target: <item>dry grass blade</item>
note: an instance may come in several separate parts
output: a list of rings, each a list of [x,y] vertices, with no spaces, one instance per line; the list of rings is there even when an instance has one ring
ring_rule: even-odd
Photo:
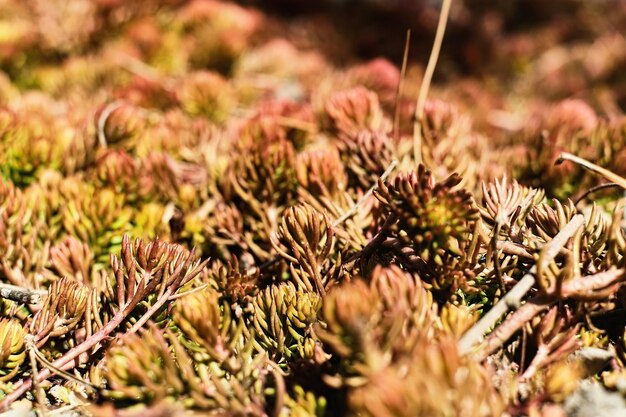
[[[400,73],[400,79],[398,85],[396,96],[396,100],[394,112],[393,132],[396,143],[399,141],[399,134],[400,114],[399,109],[402,96],[405,79],[408,60],[408,56],[410,47],[411,29],[407,30],[404,50],[403,57],[402,65]]]
[[[414,161],[416,164],[422,162],[422,155],[421,151],[422,141],[422,124],[424,113],[424,109],[430,86],[439,55],[447,23],[452,0],[443,0],[442,6],[437,28],[435,39],[431,53],[419,92],[415,113],[413,137],[414,155]]]

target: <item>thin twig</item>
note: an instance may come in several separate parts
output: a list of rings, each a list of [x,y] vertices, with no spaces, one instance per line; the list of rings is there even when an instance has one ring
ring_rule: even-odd
[[[583,299],[588,297],[592,299],[595,298],[593,292],[609,288],[623,281],[626,275],[626,271],[623,269],[609,269],[609,270],[597,273],[590,276],[580,277],[563,284],[562,293],[564,297],[572,297],[574,298]]]
[[[514,242],[508,241],[496,241],[496,249],[504,254],[517,256],[524,259],[533,260],[533,255],[522,245]]]
[[[32,377],[35,382],[34,387],[36,401],[38,405],[40,413],[42,417],[47,417],[47,408],[45,402],[45,394],[43,390],[38,381],[39,372],[38,371],[36,357],[34,349],[34,337],[31,335],[27,335],[25,339],[29,357],[31,368]]]
[[[562,163],[564,161],[570,161],[580,165],[585,168],[604,177],[606,179],[618,185],[624,189],[626,189],[626,179],[604,168],[594,164],[584,159],[569,153],[563,151],[559,156],[556,161],[557,165]]]
[[[107,323],[97,332],[90,336],[81,343],[75,346],[50,364],[55,369],[69,370],[73,368],[81,363],[81,356],[99,344],[104,340],[123,322],[142,299],[141,292],[137,292],[127,303],[123,305]],[[32,387],[34,382],[36,383],[44,381],[52,375],[52,369],[46,368],[39,373],[38,377],[34,376],[25,380],[19,385],[15,387],[14,391],[4,397],[0,403],[0,411],[6,410],[14,401],[18,399]],[[167,299],[171,295],[171,291],[166,291],[167,297],[161,297],[150,310],[144,314],[144,318],[149,314],[157,310]],[[154,290],[151,283],[143,287],[146,294]],[[177,284],[173,283],[168,286],[171,290]],[[194,275],[185,278],[192,279]],[[157,285],[158,281],[154,281],[154,285]],[[156,307],[157,303],[161,304]]]
[[[524,367],[526,360],[526,356],[527,342],[528,336],[527,332],[526,327],[523,327],[522,330],[521,342],[520,353],[520,360],[519,365],[520,363],[519,373],[522,373],[524,371]]]
[[[400,103],[402,96],[406,74],[407,65],[408,61],[408,57],[410,46],[411,30],[407,29],[403,59],[402,64],[398,86],[396,94],[396,99],[394,113],[393,132],[393,136],[397,145],[399,143],[400,105]]]
[[[43,298],[48,294],[46,290],[34,290],[21,287],[9,284],[0,283],[0,297],[6,299],[25,304],[39,304]]]
[[[199,292],[203,290],[209,286],[209,284],[204,284],[191,290],[176,294],[170,296],[168,300],[170,301],[190,295],[194,293]]]
[[[478,354],[476,360],[482,360],[497,349],[525,324],[542,311],[548,308],[557,302],[560,298],[553,295],[538,295],[529,300],[491,333],[486,342]],[[625,271],[622,269],[614,269],[589,276],[582,276],[563,284],[562,298],[571,298],[597,300],[605,297],[616,290],[619,283],[623,281],[625,277]]]
[[[539,295],[527,301],[490,334],[486,342],[477,354],[477,360],[481,361],[493,352],[505,342],[522,326],[542,311],[550,307],[556,300],[554,297]]]
[[[272,417],[279,417],[283,411],[284,403],[284,399],[286,392],[286,386],[284,378],[282,372],[280,368],[277,364],[272,361],[269,361],[268,364],[274,377],[276,386],[276,402],[273,410]]]
[[[618,184],[610,182],[608,183],[600,184],[591,188],[590,189],[586,191],[574,201],[574,205],[577,206],[580,202],[591,194],[608,188],[619,187],[621,188]]]
[[[618,186],[626,190],[626,179],[604,168],[594,164],[582,158],[566,152],[561,152],[555,163],[557,166],[567,160],[576,163],[589,170],[602,176]],[[626,220],[626,207],[625,209],[622,218]],[[587,195],[587,193],[583,195],[583,197]],[[579,199],[576,204],[581,200]],[[626,197],[626,192],[624,194]]]
[[[125,334],[133,334],[143,327],[143,325],[155,315],[159,309],[163,307],[168,302],[169,302],[179,288],[179,281],[168,285],[166,289],[160,294],[155,302],[137,321]],[[198,265],[198,270],[202,270],[208,263],[210,259],[207,259]],[[179,279],[182,279],[182,273]],[[165,285],[161,288],[165,288]]]
[[[122,106],[123,101],[119,100],[115,100],[107,105],[101,112],[97,122],[97,134],[99,143],[102,148],[106,148],[108,144],[105,132],[104,131],[106,123],[111,114],[116,110]]]
[[[490,310],[471,328],[463,335],[458,344],[459,350],[463,353],[468,353],[475,345],[481,341],[484,335],[500,318],[504,314],[511,308],[519,305],[522,299],[535,283],[535,276],[537,269],[537,265],[534,265],[528,273]],[[539,257],[542,261],[542,269],[545,269],[549,264],[559,253],[561,249],[580,227],[584,226],[584,217],[578,213],[555,237],[542,248],[542,256]]]
[[[424,76],[421,84],[416,106],[414,121],[413,141],[414,151],[415,164],[422,162],[421,144],[422,140],[422,123],[425,104],[432,79],[439,55],[448,19],[451,4],[451,0],[443,0],[442,6],[433,46]]]
[[[167,91],[174,91],[175,87],[175,83],[173,79],[162,74],[157,70],[155,68],[140,60],[127,54],[121,53],[117,53],[115,57],[122,68],[133,74],[146,80],[161,84]]]
[[[340,225],[349,218],[357,212],[358,210],[373,193],[378,187],[378,181],[361,197],[355,205],[354,205],[346,212],[332,223],[332,227],[336,227]],[[380,180],[384,182],[389,175],[390,175],[398,164],[398,160],[393,160],[389,165],[383,174],[381,175]]]
[[[496,221],[491,242],[490,243],[493,253],[492,258],[494,266],[494,270],[499,283],[503,295],[506,291],[506,286],[503,279],[503,275],[501,270],[500,259],[500,253],[498,250],[498,238],[503,225],[507,222],[503,211],[499,211],[496,217]]]
[[[30,352],[34,354],[34,356],[40,364],[49,369],[54,373],[68,380],[88,388],[95,392],[99,392],[99,388],[90,383],[79,378],[67,372],[56,367],[40,352],[35,343],[31,341],[29,344],[27,341],[27,345]]]

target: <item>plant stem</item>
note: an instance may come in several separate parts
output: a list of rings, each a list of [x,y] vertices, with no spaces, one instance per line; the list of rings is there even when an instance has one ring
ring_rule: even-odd
[[[37,304],[41,302],[42,297],[47,296],[47,291],[43,290],[34,290],[21,287],[9,284],[0,283],[0,297],[3,298],[25,304]]]
[[[371,187],[370,187],[366,193],[359,199],[357,203],[353,205],[350,209],[332,223],[332,227],[337,227],[357,212],[358,208],[369,198],[378,187],[378,182]],[[385,181],[387,177],[391,174],[397,165],[398,164],[398,160],[393,160],[389,165],[385,171],[380,177],[379,181]]]
[[[479,353],[477,359],[481,361],[498,348],[512,336],[519,329],[539,313],[552,305],[557,300],[553,297],[543,296],[538,296],[529,300],[518,309],[490,334],[486,342],[482,347]]]
[[[97,124],[97,135],[99,144],[102,148],[106,148],[108,143],[107,142],[105,131],[106,122],[112,113],[123,105],[123,102],[119,99],[108,104],[102,111],[98,119]]]
[[[332,223],[332,228],[339,226],[358,211],[358,210],[373,193],[378,187],[378,182],[369,188],[367,192],[347,211]],[[281,259],[277,256],[275,256],[258,266],[249,267],[246,271],[246,275],[250,276],[257,271],[260,271],[273,265]],[[379,181],[385,181],[393,171],[398,164],[398,160],[393,159],[379,179]]]
[[[60,369],[67,370],[66,365],[94,347],[103,340],[110,334],[124,321],[131,310],[132,310],[140,300],[138,299],[130,303],[124,308],[118,311],[106,325],[88,338],[82,343],[74,347],[52,363],[53,366]],[[6,411],[10,405],[28,391],[33,386],[33,378],[28,378],[11,393],[6,396],[0,403],[0,411]],[[51,376],[52,372],[47,368],[39,372],[38,382],[41,383]],[[76,361],[70,368],[78,365],[81,361]]]
[[[157,300],[146,312],[132,327],[126,334],[131,334],[136,332],[157,312],[165,303],[169,301],[174,292],[172,287],[168,287],[168,288]]]
[[[451,0],[443,0],[442,6],[437,28],[434,42],[429,59],[426,70],[423,77],[417,101],[414,122],[413,140],[414,150],[414,159],[416,164],[422,162],[421,144],[422,140],[422,123],[425,104],[431,82],[440,52],[443,39],[448,19],[451,4]]]
[[[512,307],[518,306],[525,295],[534,286],[537,267],[535,264],[531,269],[496,305],[490,310],[471,328],[465,333],[459,341],[458,346],[461,353],[467,353],[482,339],[484,334]],[[561,249],[584,223],[584,217],[578,213],[555,237],[542,248],[542,269],[545,269],[549,264],[559,253]],[[500,327],[505,326],[502,324],[497,330],[501,335]],[[525,307],[523,305],[520,310]]]
[[[584,159],[574,155],[566,152],[562,152],[556,160],[556,165],[560,164],[564,161],[570,161],[580,165],[585,168],[602,176],[606,179],[618,185],[624,189],[626,189],[626,179],[606,169],[592,163]]]
[[[396,94],[396,99],[394,111],[393,136],[397,146],[399,142],[399,137],[400,111],[400,101],[402,97],[405,79],[408,60],[408,55],[410,47],[411,30],[407,29],[405,44],[401,70],[400,74],[400,78]]]

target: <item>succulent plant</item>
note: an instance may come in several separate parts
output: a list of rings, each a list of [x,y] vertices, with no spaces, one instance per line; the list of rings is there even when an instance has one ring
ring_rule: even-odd
[[[215,122],[220,122],[227,118],[232,106],[232,94],[229,90],[229,86],[224,78],[216,73],[205,71],[200,71],[188,75],[184,80],[181,86],[180,93],[180,98],[183,109],[188,113],[192,115],[201,115]]]
[[[139,174],[138,164],[130,154],[121,149],[109,148],[99,154],[95,164],[95,170],[94,175],[102,185],[110,187],[120,193],[124,193],[130,202],[136,199],[140,190],[137,178]]]
[[[273,202],[282,206],[291,200],[296,186],[295,167],[295,153],[292,143],[285,141],[278,141],[270,143],[255,144],[249,149],[241,148],[240,156],[246,155],[246,157],[234,157],[232,163],[227,169],[224,178],[224,194],[227,201],[236,197],[245,200],[251,205],[254,201],[248,197],[253,196],[260,202]]]
[[[322,322],[315,329],[316,334],[323,343],[323,348],[339,362],[340,377],[328,375],[328,381],[334,385],[360,386],[368,376],[376,374],[411,352],[422,339],[433,337],[434,321],[437,309],[433,306],[432,296],[415,277],[405,273],[397,268],[384,269],[379,267],[375,269],[369,286],[360,278],[335,288],[325,299],[322,308]]]
[[[436,317],[436,307],[434,303],[432,293],[426,289],[425,283],[418,277],[404,271],[396,265],[385,267],[378,265],[372,272],[370,278],[370,286],[380,297],[385,315],[392,316],[394,321],[400,316],[406,319],[404,332],[409,334],[411,330],[418,329],[427,333],[434,325]],[[443,320],[444,315],[442,310],[441,315]]]
[[[559,230],[569,222],[577,211],[572,201],[568,200],[565,204],[553,199],[555,209],[546,204],[534,207],[528,216],[527,223],[533,234],[541,238],[545,241],[549,240],[557,234]]]
[[[252,301],[254,313],[250,319],[251,323],[250,328],[254,333],[255,345],[260,352],[268,352],[271,358],[275,359],[279,362],[283,360],[291,360],[296,357],[309,359],[313,357],[316,341],[312,334],[313,325],[317,322],[317,317],[323,301],[317,293],[303,290],[290,283],[283,283],[270,286],[256,296]]]
[[[165,206],[156,202],[147,202],[139,207],[133,218],[133,227],[131,234],[140,238],[155,239],[159,236],[163,238],[174,242],[178,242],[178,231],[171,227],[170,224],[176,215],[176,210],[171,210],[172,215],[168,218],[169,211],[167,210],[173,206]]]
[[[67,145],[65,138],[58,137],[54,126],[49,119],[50,115],[44,113],[39,115],[39,120],[33,120],[27,123],[16,114],[5,111],[3,116],[2,147],[2,174],[3,178],[9,179],[20,186],[25,186],[35,182],[43,169],[47,168],[60,170],[64,149]]]
[[[136,402],[144,401],[149,402],[180,395],[185,392],[185,382],[163,333],[154,327],[144,331],[140,335],[132,334],[123,339],[119,345],[113,347],[109,350],[105,359],[106,363],[105,379],[108,387],[106,395],[112,398],[130,400]]]
[[[20,323],[16,320],[3,318],[0,321],[0,382],[7,382],[17,375],[20,367],[23,363],[26,357],[26,351],[25,338],[27,334]]]
[[[395,153],[392,144],[392,139],[385,133],[380,131],[362,130],[353,135],[346,135],[338,138],[337,145],[341,158],[347,169],[349,184],[353,187],[359,187],[368,188],[377,181],[391,163]]]
[[[96,250],[95,257],[97,262],[104,263],[108,261],[110,254],[120,250],[122,238],[125,232],[130,231],[130,222],[133,215],[133,209],[126,205],[124,195],[118,194],[109,189],[98,189],[79,182],[79,188],[71,191],[73,195],[66,203],[61,210],[61,214],[65,233],[76,236]]]
[[[325,326],[318,325],[315,330],[327,349],[343,358],[349,358],[356,361],[366,362],[377,360],[376,353],[382,344],[392,343],[383,336],[378,340],[378,333],[386,331],[376,325],[380,319],[381,309],[381,302],[376,293],[369,288],[361,279],[350,283],[346,283],[334,289],[326,298],[322,306],[321,315]],[[369,367],[380,366],[375,363]]]
[[[98,111],[94,120],[94,124],[98,131],[98,139],[101,145],[107,146],[128,142],[130,149],[146,131],[150,122],[145,110],[126,101],[120,100],[106,104]]]
[[[311,140],[317,129],[314,112],[309,105],[295,101],[283,100],[264,101],[256,113],[246,120],[239,130],[240,141],[244,143],[250,142],[254,144],[270,143],[278,141],[288,141],[293,144],[296,150],[302,150]]]
[[[207,185],[207,172],[202,166],[175,160],[168,154],[151,152],[140,162],[140,171],[150,173],[140,177],[138,181],[142,196],[146,199],[159,199],[165,202],[173,202],[183,209],[188,210],[197,207],[199,199],[203,194],[199,191]]]
[[[366,383],[348,393],[348,401],[355,415],[378,416],[431,415],[436,416],[462,415],[493,416],[502,415],[503,402],[498,392],[491,387],[489,371],[477,364],[459,355],[453,342],[445,338],[438,342],[423,340],[416,344],[413,355],[403,359],[395,366],[390,366],[368,376]]]
[[[69,278],[63,278],[51,284],[48,290],[48,296],[41,309],[34,317],[30,327],[30,331],[35,337],[37,343],[41,345],[50,338],[64,336],[76,328],[82,319],[88,305],[91,296],[89,288],[80,283]]]
[[[329,130],[339,137],[346,135],[350,136],[356,134],[362,130],[369,130],[373,131],[384,130],[385,126],[385,122],[384,115],[379,103],[377,95],[363,87],[357,87],[352,89],[337,93],[330,98],[325,107],[326,117],[328,120]]]
[[[567,309],[559,311],[558,307],[552,307],[539,322],[537,326],[533,329],[537,347],[537,351],[530,364],[523,373],[522,378],[530,378],[536,370],[544,367],[548,364],[566,356],[578,348],[578,341],[575,339],[579,329],[579,325],[572,325],[571,313]]]
[[[37,287],[43,278],[48,258],[48,251],[52,239],[56,234],[54,220],[47,218],[46,207],[39,197],[37,192],[24,192],[11,182],[0,180],[0,248],[3,253],[1,263],[2,269],[0,273],[4,280],[16,285],[25,286],[29,288]]]
[[[387,109],[392,109],[397,100],[398,86],[401,74],[398,68],[388,60],[384,58],[376,58],[363,64],[357,65],[351,68],[346,72],[345,77],[349,82],[355,86],[362,86],[376,93],[383,106]]]
[[[457,305],[450,303],[445,305],[441,309],[440,316],[441,326],[445,332],[455,337],[460,338],[477,320],[479,316],[478,312],[476,308],[463,305]]]
[[[227,359],[232,353],[240,341],[243,330],[243,322],[234,317],[229,304],[221,302],[219,293],[212,290],[205,289],[185,296],[180,299],[175,303],[173,317],[174,322],[186,337],[181,342],[191,351],[207,354],[212,361],[221,362]]]
[[[208,256],[212,256],[225,262],[235,262],[230,252],[237,252],[238,249],[243,250],[251,249],[246,240],[242,215],[233,203],[228,204],[220,201],[210,205],[206,204],[197,210],[190,213],[182,219],[184,224],[180,233],[180,240],[187,241],[195,247],[199,247]]]
[[[181,10],[177,17],[190,42],[189,59],[191,66],[198,68],[214,68],[221,72],[227,73],[240,54],[251,44],[254,34],[262,21],[262,17],[253,11],[234,4],[224,3],[216,1],[192,1]]]
[[[296,417],[312,417],[316,416],[319,417],[324,416],[327,408],[327,400],[323,397],[318,397],[312,392],[305,391],[302,387],[298,386],[293,387],[294,395],[286,398],[285,403],[285,415],[288,415]]]
[[[328,150],[311,151],[299,153],[296,157],[296,163],[295,167],[296,175],[300,187],[315,196],[320,197],[332,198],[342,192],[346,187],[348,183],[344,168],[340,161],[338,152],[332,148]]]
[[[138,239],[132,244],[127,234],[123,236],[120,257],[111,256],[111,265],[113,282],[109,284],[115,297],[114,303],[116,312],[125,312],[124,317],[131,315],[128,308],[135,308],[142,301],[146,302],[149,296],[159,295],[151,302],[163,304],[172,300],[164,299],[164,294],[174,292],[187,284],[195,277],[201,273],[206,263],[196,259],[195,255],[179,245],[167,243],[158,239],[148,242]],[[145,317],[146,312],[143,308],[139,308],[139,315]],[[146,308],[154,314],[153,304]]]
[[[461,180],[458,175],[453,175],[440,182],[436,182],[434,175],[425,166],[420,165],[417,172],[413,171],[407,174],[401,174],[387,184],[381,183],[375,193],[383,207],[383,212],[386,217],[393,216],[399,220],[391,226],[392,234],[404,243],[413,246],[418,254],[426,258],[436,256],[438,250],[454,250],[456,244],[460,241],[466,240],[472,223],[478,219],[478,212],[471,194],[462,188],[455,188]]]
[[[247,305],[259,291],[259,274],[258,270],[250,274],[247,270],[241,270],[236,257],[230,264],[224,265],[219,262],[215,262],[212,266],[209,275],[210,278],[220,293],[222,297],[228,300],[235,305]]]
[[[543,191],[522,186],[516,180],[510,181],[505,177],[500,181],[496,180],[490,184],[483,183],[482,188],[483,196],[482,201],[478,208],[483,219],[490,224],[501,222],[503,226],[510,229],[514,226],[516,222],[523,222],[530,210],[534,208],[543,198]]]
[[[278,230],[276,237],[272,239],[272,244],[275,250],[286,260],[302,268],[307,276],[306,280],[297,283],[309,291],[315,290],[324,295],[327,283],[323,280],[321,270],[322,265],[326,260],[333,246],[333,231],[331,222],[327,215],[318,212],[309,205],[299,205],[287,209]]]

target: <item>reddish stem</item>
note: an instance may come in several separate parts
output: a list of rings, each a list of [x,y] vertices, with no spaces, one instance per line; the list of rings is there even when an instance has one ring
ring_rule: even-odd
[[[166,302],[170,301],[170,298],[174,292],[170,286],[164,293],[146,312],[132,327],[126,334],[131,334],[136,332],[157,312]]]
[[[626,273],[626,270],[619,268],[621,269],[612,269],[589,276],[579,277],[571,281],[563,283],[562,293],[564,297],[598,299],[594,292],[598,292],[607,289],[623,280]]]
[[[540,364],[548,358],[550,352],[548,348],[544,345],[538,347],[538,349],[536,354],[528,368],[525,371],[518,379],[522,381],[530,379],[536,372]]]
[[[489,336],[481,350],[478,354],[480,362],[488,356],[496,350],[535,316],[558,300],[553,297],[547,296],[537,296],[529,300],[518,309],[492,332]]]
[[[84,353],[88,351],[102,341],[120,325],[124,321],[131,310],[135,307],[139,300],[130,303],[124,308],[117,312],[109,322],[105,326],[85,340],[84,342],[74,347],[52,363],[54,367],[66,370],[65,365],[68,365],[70,361],[74,360]],[[0,403],[0,410],[4,411],[8,410],[9,406],[27,392],[33,386],[33,381],[30,377],[20,385],[11,393],[6,396]],[[39,382],[43,382],[53,374],[47,367],[41,371],[38,376]],[[69,368],[79,365],[79,361]]]

